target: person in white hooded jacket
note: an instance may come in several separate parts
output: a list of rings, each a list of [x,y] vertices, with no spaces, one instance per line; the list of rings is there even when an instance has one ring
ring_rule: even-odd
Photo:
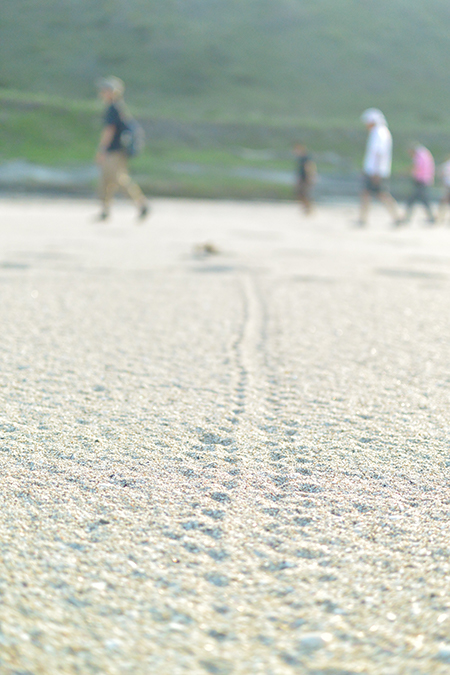
[[[371,107],[362,114],[361,119],[368,129],[368,135],[363,165],[363,187],[361,195],[359,225],[364,226],[367,222],[368,211],[372,197],[376,196],[384,205],[392,217],[394,225],[398,225],[399,219],[397,203],[390,193],[388,187],[387,182],[391,174],[392,152],[392,137],[383,114],[380,110]]]

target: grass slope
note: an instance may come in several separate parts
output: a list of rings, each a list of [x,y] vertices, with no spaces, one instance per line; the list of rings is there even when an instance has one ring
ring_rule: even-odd
[[[239,121],[258,123],[294,124],[304,120],[346,124],[357,119],[362,108],[374,104],[382,108],[393,123],[411,128],[447,125],[450,121],[450,90],[447,83],[450,70],[450,6],[447,0],[326,0],[158,0],[18,0],[0,3],[0,87],[85,98],[93,96],[95,78],[112,71],[126,80],[131,100],[157,116],[188,120]]]

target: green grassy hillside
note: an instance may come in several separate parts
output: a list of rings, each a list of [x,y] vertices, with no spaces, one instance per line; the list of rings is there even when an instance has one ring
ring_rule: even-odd
[[[0,87],[82,98],[93,97],[96,78],[111,71],[127,80],[130,100],[155,115],[180,119],[290,123],[308,120],[343,121],[356,120],[364,106],[379,105],[394,123],[410,126],[447,125],[450,121],[450,89],[447,82],[450,69],[450,6],[447,0],[231,0],[73,0],[16,0],[0,3]]]

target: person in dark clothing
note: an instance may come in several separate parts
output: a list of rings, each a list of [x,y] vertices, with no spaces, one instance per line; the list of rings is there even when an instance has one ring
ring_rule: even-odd
[[[146,198],[138,185],[131,180],[128,171],[128,157],[122,142],[123,133],[127,130],[126,115],[123,99],[124,85],[120,78],[110,77],[100,81],[100,95],[106,106],[103,120],[104,124],[96,157],[96,161],[101,170],[100,189],[100,195],[102,203],[102,210],[97,220],[105,220],[109,218],[111,202],[117,190],[121,189],[126,192],[138,208],[138,216],[141,221],[148,215],[149,210]]]
[[[430,151],[420,143],[416,143],[409,148],[409,153],[412,160],[411,176],[413,181],[413,190],[407,202],[407,209],[402,223],[407,223],[410,221],[413,209],[416,202],[422,203],[428,216],[428,222],[433,225],[436,221],[430,203],[429,189],[434,184],[435,170],[435,164],[434,159]]]
[[[294,153],[296,157],[297,167],[297,179],[296,183],[297,189],[297,197],[304,210],[307,215],[311,213],[313,206],[311,193],[316,177],[316,166],[311,156],[308,152],[304,144],[298,143],[294,146]]]

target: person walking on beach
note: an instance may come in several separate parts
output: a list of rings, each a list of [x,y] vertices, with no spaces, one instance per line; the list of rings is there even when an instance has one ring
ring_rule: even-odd
[[[100,185],[100,196],[102,204],[102,210],[97,219],[101,221],[109,218],[112,199],[119,188],[125,191],[135,204],[138,210],[138,217],[141,221],[147,217],[149,210],[147,200],[139,186],[131,180],[128,171],[128,153],[123,141],[124,135],[130,129],[127,125],[127,115],[123,99],[124,89],[124,83],[118,77],[108,77],[99,82],[99,94],[106,107],[103,120],[104,123],[96,156],[96,161],[101,170]]]
[[[434,159],[430,151],[426,147],[416,142],[409,150],[412,161],[411,175],[413,183],[413,190],[407,202],[406,213],[401,223],[407,223],[410,221],[414,204],[418,202],[422,203],[427,213],[429,223],[434,224],[435,220],[430,204],[429,195],[429,187],[434,184],[435,168],[435,164]]]
[[[445,218],[445,215],[447,208],[450,204],[450,155],[443,164],[439,168],[439,175],[443,184],[444,188],[444,192],[441,198],[439,205],[439,221],[443,222]]]
[[[391,195],[388,189],[387,182],[391,174],[392,152],[392,137],[383,114],[379,109],[371,108],[364,111],[361,118],[368,131],[368,136],[363,165],[363,189],[361,194],[359,226],[366,226],[367,218],[371,197],[376,196],[383,203],[392,217],[394,226],[399,223],[397,203]]]
[[[296,143],[294,147],[294,152],[297,162],[297,197],[299,201],[303,206],[305,214],[309,215],[313,209],[312,194],[312,189],[316,179],[316,165],[311,156],[308,152],[305,145],[301,143]]]

